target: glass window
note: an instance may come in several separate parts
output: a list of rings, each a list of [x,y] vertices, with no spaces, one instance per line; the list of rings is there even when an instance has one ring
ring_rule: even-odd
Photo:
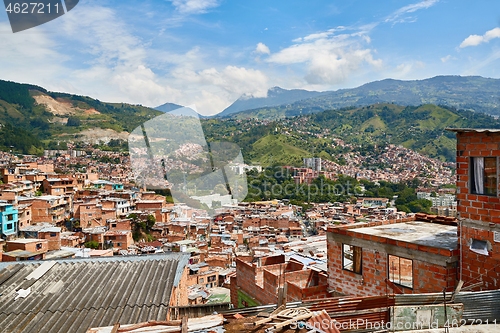
[[[389,280],[394,283],[409,288],[413,288],[413,273],[412,260],[403,258],[397,256],[389,255],[388,258],[388,270]]]
[[[472,157],[470,162],[470,187],[471,193],[475,194],[479,194],[497,196],[497,157]]]
[[[362,248],[360,247],[344,244],[343,245],[343,269],[354,272],[354,273],[361,274],[362,264]]]
[[[484,255],[488,255],[488,244],[487,242],[482,240],[472,239],[472,240],[470,244],[470,250],[476,253],[477,253]]]

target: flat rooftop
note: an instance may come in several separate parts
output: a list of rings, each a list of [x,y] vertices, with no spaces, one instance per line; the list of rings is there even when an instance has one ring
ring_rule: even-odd
[[[369,227],[354,229],[350,229],[350,232],[362,234],[366,234],[394,240],[407,242],[419,245],[427,246],[444,249],[451,250],[457,249],[458,245],[457,226],[451,226],[433,223],[418,221],[411,221],[413,222],[408,222]]]
[[[24,244],[34,243],[41,242],[47,242],[47,240],[43,239],[30,239],[20,238],[22,239],[18,239],[7,241],[7,243]]]

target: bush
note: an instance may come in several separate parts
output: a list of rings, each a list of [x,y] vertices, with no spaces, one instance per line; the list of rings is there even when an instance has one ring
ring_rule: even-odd
[[[75,117],[69,117],[67,122],[66,125],[69,126],[80,126],[81,124],[81,120],[79,118]]]
[[[97,249],[99,248],[99,243],[96,241],[87,241],[89,242],[85,242],[84,245],[86,248]]]

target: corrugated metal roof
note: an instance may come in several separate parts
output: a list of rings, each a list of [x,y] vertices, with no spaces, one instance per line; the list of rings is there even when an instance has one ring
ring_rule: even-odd
[[[473,323],[477,324],[480,322],[484,323],[489,322],[497,322],[500,318],[500,290],[491,290],[493,291],[471,292],[463,292],[456,295],[455,300],[456,303],[463,303],[464,307],[463,318],[469,323]]]
[[[480,321],[484,323],[488,321],[493,322],[500,320],[500,290],[490,290],[492,291],[470,292],[460,292],[455,296],[454,303],[464,303],[463,319],[468,323],[479,323]],[[433,294],[396,295],[396,306],[434,304],[440,304],[444,301],[442,293],[431,293]],[[450,305],[452,293],[446,293],[446,302]]]
[[[169,255],[136,257],[132,260],[70,260],[58,262],[37,280],[25,280],[28,276],[41,266],[40,263],[17,265],[8,272],[6,268],[0,272],[1,281],[0,288],[0,332],[21,332],[25,333],[36,332],[85,332],[89,327],[111,326],[118,321],[123,324],[166,319],[172,287],[178,283],[188,259],[188,255],[173,254]],[[14,300],[17,290],[31,288],[31,292],[26,298]]]

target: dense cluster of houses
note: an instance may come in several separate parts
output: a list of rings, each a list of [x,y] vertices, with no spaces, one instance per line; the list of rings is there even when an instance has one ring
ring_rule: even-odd
[[[285,200],[222,205],[214,214],[179,203],[170,203],[156,193],[135,188],[132,184],[104,180],[94,173],[57,174],[49,163],[8,163],[1,170],[3,184],[0,188],[0,208],[2,243],[1,261],[119,256],[128,257],[164,253],[179,253],[188,257],[179,282],[179,294],[174,298],[176,306],[195,306],[220,302],[232,303],[236,307],[324,299],[334,297],[360,297],[449,292],[459,289],[478,291],[497,290],[500,283],[500,184],[499,180],[500,132],[495,130],[457,129],[457,202],[446,189],[434,194],[422,188],[418,197],[430,199],[437,206],[449,206],[459,213],[449,215],[406,214],[390,207],[390,199],[361,197],[356,203],[314,203],[306,210]],[[137,225],[149,222],[148,233],[138,232]],[[95,250],[84,246],[90,242],[97,245]]]

